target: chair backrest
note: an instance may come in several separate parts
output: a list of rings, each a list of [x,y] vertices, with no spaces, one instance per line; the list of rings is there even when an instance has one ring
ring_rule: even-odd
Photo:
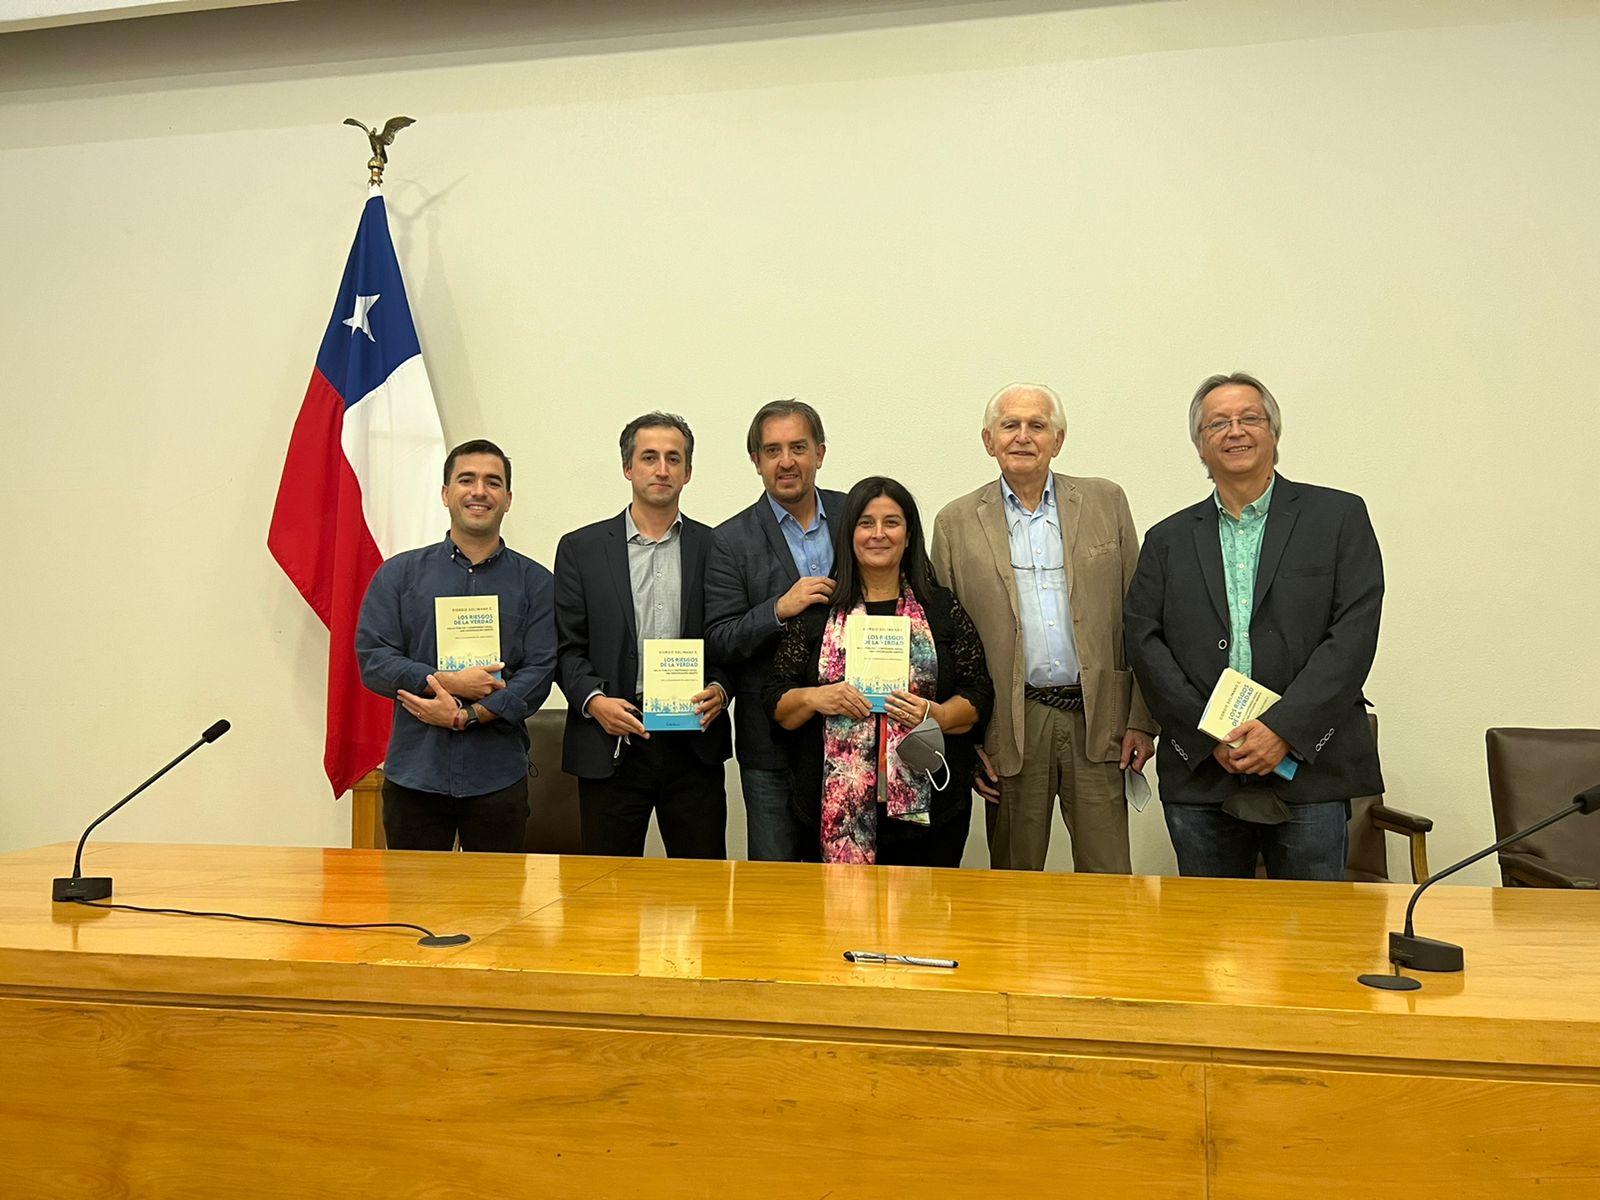
[[[1492,728],[1486,734],[1489,785],[1497,839],[1536,822],[1567,804],[1576,793],[1600,782],[1600,729]],[[1561,822],[1509,848],[1545,861],[1564,874],[1600,878],[1600,818],[1578,816]]]
[[[538,710],[527,722],[531,741],[530,756],[535,769],[529,780],[530,818],[527,827],[525,850],[530,853],[578,854],[582,851],[577,778],[561,770],[562,745],[567,709],[565,704],[552,704]]]
[[[1388,865],[1386,835],[1373,823],[1370,809],[1384,801],[1380,794],[1353,798],[1351,804],[1346,879],[1350,881],[1377,882],[1390,882]],[[1368,709],[1368,717],[1375,745],[1378,741],[1378,718],[1376,712]]]
[[[1381,795],[1352,798],[1349,828],[1349,850],[1345,875],[1346,881],[1373,882],[1391,882],[1388,864],[1386,834],[1373,822],[1370,809],[1384,801]]]

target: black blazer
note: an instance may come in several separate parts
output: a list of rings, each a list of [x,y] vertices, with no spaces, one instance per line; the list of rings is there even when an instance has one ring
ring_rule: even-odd
[[[634,609],[622,513],[566,534],[559,542],[555,562],[555,604],[558,641],[557,678],[568,701],[562,769],[581,778],[609,778],[615,770],[616,739],[582,711],[583,702],[597,689],[609,696],[633,699],[640,652]],[[681,637],[704,637],[704,563],[712,536],[710,527],[683,516],[680,533],[682,589]],[[731,726],[725,711],[705,732],[652,735],[690,738],[701,760],[711,765],[725,761],[731,755]],[[731,682],[718,668],[708,646],[705,682],[718,681],[731,696]]]
[[[937,663],[934,700],[941,702],[958,693],[968,699],[978,711],[978,721],[968,733],[945,736],[945,758],[951,774],[944,789],[931,792],[930,824],[970,818],[972,785],[977,756],[994,703],[994,692],[978,632],[951,592],[940,587],[921,599],[934,641]],[[782,695],[792,688],[817,686],[822,636],[832,608],[816,604],[789,621],[762,693],[763,709],[770,719]],[[812,828],[820,831],[823,766],[823,718],[818,716],[792,732],[773,723],[772,731],[785,751],[791,778],[793,811]]]
[[[784,627],[775,617],[776,600],[801,578],[765,492],[756,502],[717,527],[706,566],[705,589],[707,653],[725,667],[733,679],[736,750],[739,763],[757,769],[782,770],[788,763],[783,749],[777,744],[760,696]],[[818,489],[831,541],[835,541],[846,498],[843,493]]]
[[[1197,728],[1204,704],[1228,660],[1229,619],[1215,499],[1210,497],[1162,521],[1148,532],[1125,601],[1124,626],[1127,657],[1147,701],[1163,727],[1158,762],[1163,802],[1218,805],[1241,787],[1269,787],[1288,803],[1349,799],[1383,792],[1376,746],[1365,712],[1363,688],[1376,651],[1384,585],[1379,547],[1362,499],[1349,493],[1293,482],[1279,475],[1274,489],[1261,546],[1250,630],[1254,679],[1283,696],[1260,720],[1288,743],[1302,763],[1295,779],[1230,775],[1211,757],[1215,743]]]

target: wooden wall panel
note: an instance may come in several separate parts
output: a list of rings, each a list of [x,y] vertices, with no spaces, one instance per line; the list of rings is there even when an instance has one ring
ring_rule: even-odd
[[[1276,1200],[1281,1197],[1361,1196],[1373,1200],[1505,1200],[1530,1196],[1555,1200],[1591,1200],[1600,1195],[1599,1085],[1460,1077],[1216,1066],[1209,1068],[1208,1108],[1213,1147],[1212,1200]]]
[[[8,1082],[0,1097],[10,1196],[288,1197],[373,1195],[595,1197],[1028,1197],[1092,1187],[1098,1194],[1198,1200],[1206,1189],[1202,1065],[772,1037],[605,1030],[428,1019],[0,999],[0,1044],[5,1044]]]

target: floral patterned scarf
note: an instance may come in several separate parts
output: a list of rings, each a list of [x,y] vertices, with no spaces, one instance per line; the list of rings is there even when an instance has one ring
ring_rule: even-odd
[[[878,779],[880,764],[887,763],[886,808],[890,817],[924,825],[929,823],[931,786],[927,777],[904,768],[894,751],[909,729],[883,714],[864,720],[843,716],[824,717],[821,845],[823,862],[875,863],[876,851]],[[931,700],[936,688],[937,656],[926,613],[904,580],[895,613],[910,618],[910,671],[908,691]],[[825,627],[818,665],[819,684],[825,685],[845,679],[845,621],[849,615],[865,613],[865,605],[859,602],[850,614],[836,608]]]

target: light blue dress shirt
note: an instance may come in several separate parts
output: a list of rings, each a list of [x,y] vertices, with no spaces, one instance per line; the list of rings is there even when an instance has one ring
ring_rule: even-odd
[[[1250,630],[1253,614],[1253,600],[1260,552],[1276,477],[1275,473],[1265,492],[1255,501],[1243,507],[1238,518],[1231,516],[1214,491],[1219,514],[1219,536],[1230,622],[1229,667],[1250,678],[1253,664]]]
[[[832,538],[826,522],[826,517],[820,492],[816,492],[816,514],[810,526],[803,529],[796,518],[768,493],[766,497],[778,522],[797,570],[801,576],[823,577],[830,574],[833,564],[834,555]]]
[[[1040,687],[1064,686],[1079,681],[1080,667],[1070,615],[1062,531],[1052,475],[1047,481],[1039,506],[1030,513],[1002,475],[1001,479],[1011,558],[1019,599],[1027,683]]]

